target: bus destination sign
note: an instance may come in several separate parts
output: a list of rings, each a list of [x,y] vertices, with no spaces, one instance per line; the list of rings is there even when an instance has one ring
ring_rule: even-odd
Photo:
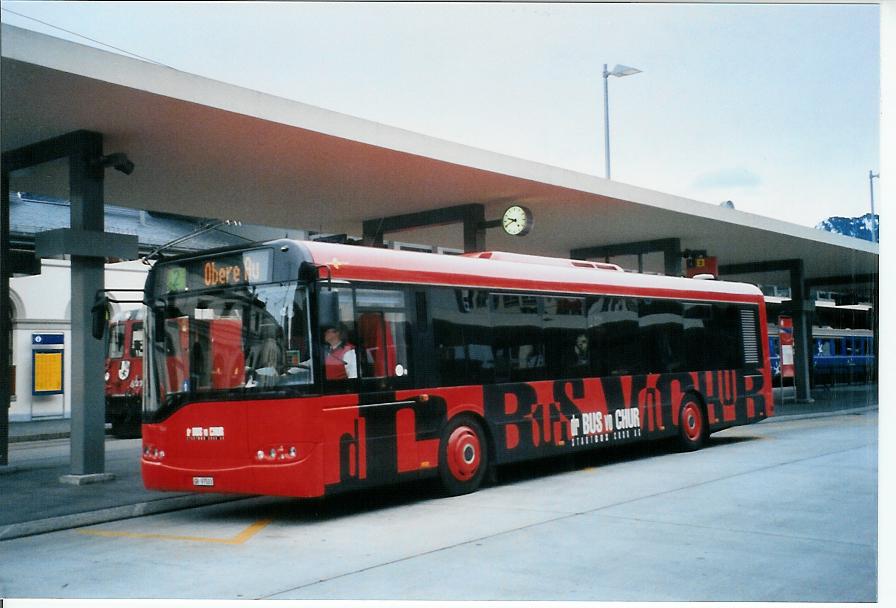
[[[257,249],[234,254],[188,261],[181,264],[173,264],[165,268],[163,285],[166,292],[171,293],[210,288],[269,282],[272,277],[272,249]]]

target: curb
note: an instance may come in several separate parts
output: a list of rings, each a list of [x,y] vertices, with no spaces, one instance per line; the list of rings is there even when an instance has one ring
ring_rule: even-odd
[[[838,410],[833,410],[822,412],[811,412],[780,415],[776,414],[759,422],[761,424],[780,422],[785,422],[794,420],[807,419],[838,416],[843,415],[851,415],[873,411],[877,411],[880,407],[876,404],[871,406]]]
[[[71,435],[71,431],[59,431],[55,432],[38,433],[31,435],[9,435],[8,440],[8,444],[39,441],[44,441],[60,439],[70,439]],[[105,429],[105,438],[114,438],[110,429]]]
[[[55,433],[44,433],[33,435],[11,436],[8,439],[8,444],[37,441],[45,441],[59,439],[66,439],[70,438],[70,432],[59,432]]]
[[[175,497],[159,499],[151,501],[43,519],[10,524],[0,528],[0,541],[4,541],[29,536],[131,518],[246,499],[254,496],[240,495],[235,496],[221,495],[183,495]]]

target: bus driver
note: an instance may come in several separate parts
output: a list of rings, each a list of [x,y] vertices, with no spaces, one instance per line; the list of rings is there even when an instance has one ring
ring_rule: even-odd
[[[327,380],[357,379],[357,358],[354,346],[343,339],[342,331],[338,328],[333,326],[327,326],[324,332],[325,373]]]

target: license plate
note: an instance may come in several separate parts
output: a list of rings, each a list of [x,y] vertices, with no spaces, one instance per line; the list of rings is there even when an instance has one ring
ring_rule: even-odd
[[[213,477],[193,477],[193,486],[199,486],[210,487],[214,485]]]

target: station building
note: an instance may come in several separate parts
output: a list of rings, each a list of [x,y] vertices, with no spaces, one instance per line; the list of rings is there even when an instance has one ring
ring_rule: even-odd
[[[279,98],[3,24],[2,72],[3,202],[14,192],[35,192],[71,201],[69,225],[37,233],[34,252],[16,251],[10,242],[8,213],[2,217],[0,307],[10,302],[8,277],[41,261],[68,254],[71,261],[71,354],[73,434],[90,434],[87,444],[101,442],[102,387],[88,370],[102,370],[102,351],[85,332],[95,291],[105,285],[103,263],[111,258],[132,260],[138,258],[139,235],[116,232],[102,217],[106,198],[134,210],[218,218],[332,234],[359,235],[366,244],[377,245],[388,240],[435,245],[441,252],[499,250],[567,258],[620,261],[627,267],[673,275],[685,275],[689,261],[713,259],[720,278],[788,287],[796,341],[797,397],[810,400],[808,362],[815,289],[852,293],[878,311],[878,245],[727,208],[465,146]],[[513,204],[526,207],[536,222],[524,237],[510,235],[498,229],[502,212]],[[78,473],[96,466],[97,457],[79,458]],[[0,453],[4,447],[6,418],[0,415]],[[5,334],[10,315],[4,311],[0,318]],[[878,316],[872,312],[870,325],[876,332]]]

